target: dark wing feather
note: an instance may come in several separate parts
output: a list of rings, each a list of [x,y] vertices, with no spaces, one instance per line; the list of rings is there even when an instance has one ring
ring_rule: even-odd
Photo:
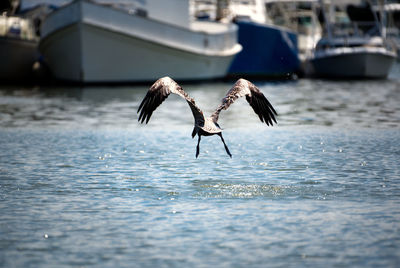
[[[145,121],[147,124],[154,111],[171,93],[177,94],[186,100],[190,107],[192,111],[195,121],[204,120],[203,112],[196,106],[195,102],[175,81],[168,77],[164,77],[159,79],[151,86],[146,95],[139,106],[137,113],[141,113],[139,115],[138,121],[142,123]]]
[[[232,88],[231,88],[223,99],[221,104],[215,111],[212,115],[213,121],[217,122],[221,111],[228,109],[231,104],[235,102],[239,98],[245,96],[247,101],[251,106],[256,114],[259,116],[260,120],[268,125],[273,125],[273,122],[277,123],[276,122],[275,116],[277,116],[277,113],[271,104],[264,95],[255,85],[248,81],[244,79],[239,79]]]

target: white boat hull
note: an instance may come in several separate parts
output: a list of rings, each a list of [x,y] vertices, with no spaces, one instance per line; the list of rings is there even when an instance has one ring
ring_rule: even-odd
[[[41,42],[39,48],[55,77],[64,80],[89,83],[114,82],[135,82],[152,81],[163,76],[168,76],[180,80],[193,80],[219,78],[225,76],[233,58],[240,50],[240,45],[236,44],[221,51],[199,48],[194,45],[185,47],[184,43],[172,38],[168,41],[168,36],[161,39],[158,33],[166,33],[170,36],[180,36],[185,34],[193,38],[191,42],[199,37],[199,33],[192,33],[170,25],[140,18],[107,8],[80,1],[73,3],[75,9],[81,8],[81,16],[67,23],[63,24],[47,32]],[[101,11],[107,16],[107,12],[114,12],[113,16],[120,15],[124,18],[122,22],[132,19],[144,25],[138,25],[136,29],[125,27],[126,31],[123,26],[119,27],[108,27],[106,23],[101,23],[93,14],[100,14],[99,19],[101,21]],[[154,24],[147,32],[142,27]],[[212,46],[219,43],[212,43],[212,36],[208,45]],[[89,9],[87,17],[85,11]],[[201,32],[200,37],[205,35]],[[203,38],[200,43],[203,45]]]
[[[58,32],[41,44],[41,50],[45,56],[46,60],[55,76],[59,79],[86,82],[110,82],[149,81],[167,75],[180,80],[189,80],[217,78],[225,75],[234,55],[217,57],[212,57],[205,55],[192,53],[157,44],[133,37],[120,34],[85,24],[75,24]]]

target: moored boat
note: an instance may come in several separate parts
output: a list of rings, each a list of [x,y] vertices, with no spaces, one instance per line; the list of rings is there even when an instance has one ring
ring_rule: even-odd
[[[382,37],[375,36],[370,38],[349,38],[321,39],[318,43],[311,61],[316,76],[331,78],[376,78],[378,79],[387,77],[396,58],[396,53],[385,47]]]
[[[205,21],[197,21],[190,18],[190,1],[162,1],[148,0],[140,9],[132,10],[122,10],[109,5],[103,5],[85,0],[76,0],[50,14],[43,23],[39,48],[55,77],[64,80],[87,83],[114,82],[139,82],[150,81],[166,75],[179,80],[190,80],[211,79],[225,76],[234,56],[241,50],[241,46],[237,43],[237,27],[233,24],[227,24]]]
[[[229,74],[235,76],[243,76],[247,77],[251,76],[271,78],[286,78],[290,77],[299,70],[300,63],[298,54],[297,35],[295,32],[287,28],[274,25],[268,18],[266,12],[264,2],[260,0],[250,0],[246,1],[230,1],[230,11],[236,24],[239,26],[239,43],[242,45],[243,49],[235,58],[229,70]]]
[[[13,81],[21,79],[29,79],[33,78],[33,66],[35,61],[39,58],[39,54],[37,50],[38,40],[34,33],[31,20],[15,16],[0,15],[0,22],[0,81]]]
[[[229,74],[235,76],[257,77],[266,78],[289,78],[299,70],[299,63],[297,43],[297,37],[295,33],[287,29],[277,26],[264,24],[245,19],[239,19],[235,21],[239,28],[239,43],[242,45],[243,49],[235,58],[229,70]]]
[[[362,23],[352,20],[348,20],[346,13],[335,11],[335,6],[332,1],[329,5],[330,9],[328,15],[324,12],[324,5],[322,7],[325,23],[325,34],[318,42],[313,54],[309,59],[313,67],[313,74],[318,77],[335,78],[354,78],[381,79],[387,77],[397,56],[395,49],[386,40],[384,25],[380,23],[374,14],[375,21]]]
[[[322,34],[322,28],[317,16],[319,3],[318,0],[287,0],[283,1],[277,0],[266,0],[266,8],[268,15],[272,19],[274,24],[288,28],[297,33],[298,52],[301,65],[299,75],[308,75],[310,67],[306,59],[310,56]]]

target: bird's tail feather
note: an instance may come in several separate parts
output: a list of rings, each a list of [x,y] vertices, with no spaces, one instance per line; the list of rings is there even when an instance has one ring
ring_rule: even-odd
[[[192,138],[194,138],[197,132],[196,133],[196,129],[195,126],[192,132]]]

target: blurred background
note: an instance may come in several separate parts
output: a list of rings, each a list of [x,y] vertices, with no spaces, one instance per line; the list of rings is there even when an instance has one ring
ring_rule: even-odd
[[[399,47],[399,20],[400,4],[394,1],[351,0],[347,1],[286,0],[282,1],[257,0],[241,1],[216,0],[212,1],[188,0],[159,1],[155,0],[131,0],[109,1],[101,0],[79,1],[43,1],[35,0],[15,1],[2,1],[0,22],[1,58],[1,81],[24,81],[28,79],[37,83],[55,81],[82,83],[127,83],[150,82],[167,75],[181,81],[200,81],[233,77],[272,79],[296,79],[300,77],[316,77],[348,79],[383,79],[387,77],[396,61]]]

